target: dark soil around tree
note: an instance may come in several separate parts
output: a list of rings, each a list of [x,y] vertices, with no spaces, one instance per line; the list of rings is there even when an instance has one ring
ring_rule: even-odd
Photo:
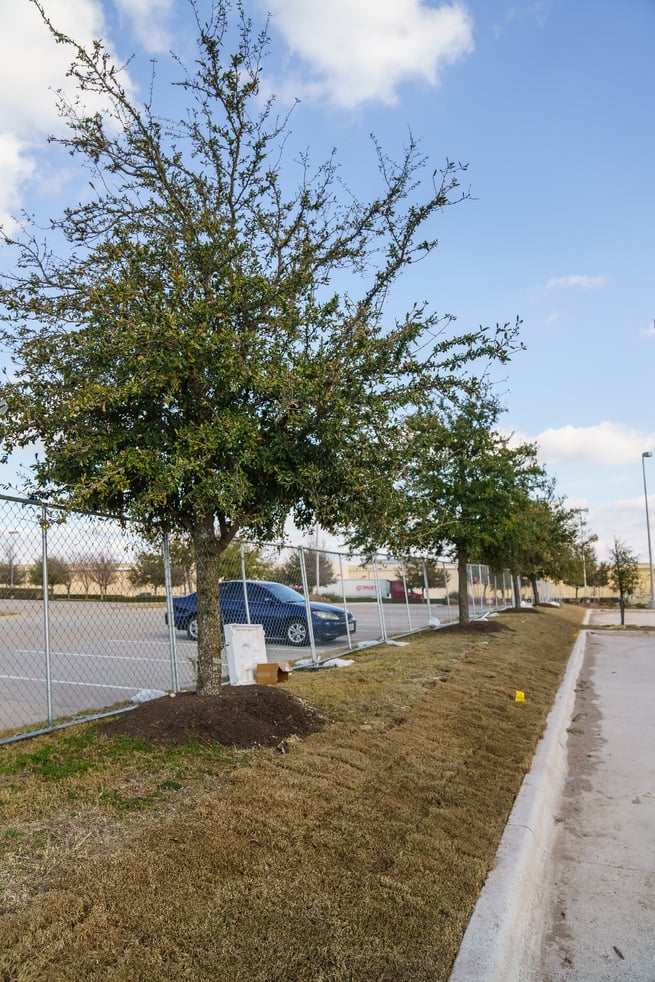
[[[477,620],[466,623],[456,623],[445,625],[439,628],[440,632],[463,634],[491,634],[512,630],[507,626],[495,620]]]
[[[315,709],[296,696],[277,686],[249,685],[245,686],[224,686],[218,695],[197,696],[193,691],[146,701],[108,724],[103,732],[142,738],[155,743],[169,746],[195,741],[201,744],[220,743],[226,746],[249,747],[284,747],[284,741],[293,736],[302,737],[325,729],[328,723]]]

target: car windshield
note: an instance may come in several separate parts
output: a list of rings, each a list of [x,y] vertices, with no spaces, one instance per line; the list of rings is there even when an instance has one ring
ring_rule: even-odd
[[[275,598],[278,601],[286,603],[295,602],[304,602],[303,596],[295,590],[283,584],[277,583],[267,583],[266,587]]]

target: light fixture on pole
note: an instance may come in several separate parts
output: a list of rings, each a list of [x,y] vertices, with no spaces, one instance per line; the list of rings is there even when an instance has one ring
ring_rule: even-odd
[[[650,589],[651,597],[648,606],[655,609],[655,590],[653,574],[653,568],[649,516],[647,486],[646,482],[645,463],[645,459],[653,456],[653,452],[647,451],[642,453],[642,466],[644,490],[646,517],[649,562],[650,582]]]

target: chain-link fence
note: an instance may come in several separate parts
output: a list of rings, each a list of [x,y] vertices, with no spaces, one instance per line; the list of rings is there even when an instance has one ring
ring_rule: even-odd
[[[193,559],[189,547],[179,540],[166,541],[161,550],[111,519],[73,513],[32,500],[0,496],[0,743],[100,714],[122,711],[147,690],[176,691],[194,686],[197,641]],[[403,562],[382,556],[372,561],[315,547],[257,546],[245,542],[231,545],[222,556],[220,603],[225,623],[260,623],[264,628],[268,662],[308,660],[318,665],[331,656],[455,619],[460,588],[454,564],[422,559]],[[512,602],[509,575],[493,576],[485,566],[469,565],[466,589],[472,617]]]

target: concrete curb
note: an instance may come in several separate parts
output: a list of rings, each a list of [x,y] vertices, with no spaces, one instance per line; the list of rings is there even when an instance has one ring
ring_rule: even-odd
[[[584,659],[586,632],[582,631],[576,640],[565,675],[548,718],[544,735],[537,747],[530,772],[525,777],[504,831],[493,868],[487,878],[464,936],[448,982],[470,982],[475,979],[491,982],[524,982],[537,977],[535,960],[540,955],[541,909],[546,878],[545,868],[555,835],[555,814],[565,780],[567,759],[567,730],[573,715],[577,682]]]

